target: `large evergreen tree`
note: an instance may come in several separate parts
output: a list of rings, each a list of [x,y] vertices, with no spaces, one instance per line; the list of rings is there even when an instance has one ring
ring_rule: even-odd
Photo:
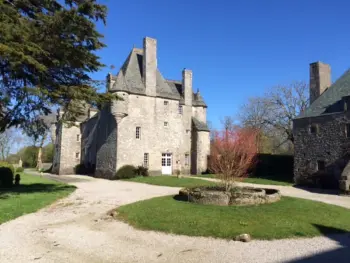
[[[99,94],[89,74],[97,71],[103,66],[95,52],[105,46],[101,41],[102,35],[97,31],[95,23],[99,21],[105,23],[107,10],[105,5],[98,4],[96,0],[64,0],[59,1],[49,0],[0,0],[0,132],[13,125],[24,127],[38,116],[50,113],[53,105],[60,105],[69,113],[65,116],[73,120],[81,113],[82,109],[78,107],[76,101],[86,101],[92,104],[101,104],[113,98],[110,94]]]

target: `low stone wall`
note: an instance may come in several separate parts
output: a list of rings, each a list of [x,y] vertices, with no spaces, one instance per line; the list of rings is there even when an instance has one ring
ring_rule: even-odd
[[[240,187],[236,188],[229,192],[225,191],[225,189],[217,187],[197,187],[193,188],[185,188],[180,190],[179,194],[182,196],[186,196],[189,202],[208,205],[228,206],[233,205],[237,206],[254,205],[273,203],[279,201],[281,197],[281,195],[279,191],[275,189],[251,188],[245,187]]]

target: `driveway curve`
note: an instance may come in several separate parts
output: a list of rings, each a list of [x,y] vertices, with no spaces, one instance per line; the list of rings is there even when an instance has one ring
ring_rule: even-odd
[[[327,262],[334,261],[338,263],[349,262],[350,254],[350,235],[346,234],[327,237],[319,237],[308,239],[292,239],[268,241],[254,241],[247,243],[208,238],[180,236],[150,231],[137,230],[126,224],[112,219],[105,215],[107,211],[122,205],[158,196],[176,194],[180,188],[155,186],[137,183],[118,181],[113,181],[77,176],[48,176],[54,179],[66,182],[77,186],[77,190],[68,197],[57,202],[50,206],[32,214],[25,215],[16,219],[0,225],[0,263],[15,262],[43,262],[48,263],[55,262],[78,263],[116,262],[120,263],[141,262],[214,262],[257,262],[261,263],[268,262]],[[332,197],[335,201],[339,199],[339,205],[350,207],[350,197]],[[316,199],[321,195],[307,193]]]

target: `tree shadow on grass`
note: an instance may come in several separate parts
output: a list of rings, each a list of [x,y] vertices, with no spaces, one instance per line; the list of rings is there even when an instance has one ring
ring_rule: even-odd
[[[342,247],[313,255],[285,262],[292,263],[327,263],[325,262],[350,263],[350,233],[341,229],[315,224],[312,225],[316,228],[325,236],[337,242]]]
[[[16,194],[38,193],[49,193],[68,190],[72,190],[76,188],[76,187],[70,185],[50,184],[35,183],[33,184],[14,186],[10,188],[0,188],[0,199],[6,199],[10,197],[11,195]]]

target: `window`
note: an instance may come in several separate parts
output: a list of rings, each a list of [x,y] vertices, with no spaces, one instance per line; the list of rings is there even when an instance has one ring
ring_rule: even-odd
[[[149,162],[149,154],[148,153],[144,153],[144,161],[143,166],[147,168],[148,168]]]
[[[185,166],[188,166],[189,164],[189,154],[185,154]]]
[[[168,105],[168,101],[164,101],[164,105],[167,106]]]
[[[312,124],[311,126],[310,124],[309,131],[311,134],[317,134],[318,132],[318,125],[314,124]]]
[[[347,138],[350,138],[350,124],[346,124],[345,127],[345,133]]]
[[[167,127],[168,126],[168,122],[164,122],[164,126]]]
[[[75,154],[76,159],[79,159],[80,158],[80,154],[81,153],[77,152]]]
[[[186,134],[187,134],[191,131],[189,129],[186,129]]]
[[[136,139],[140,139],[141,135],[141,127],[136,127]]]
[[[76,139],[78,143],[80,140],[80,134],[77,134]]]
[[[320,171],[325,171],[325,161],[319,160],[317,162],[317,170]]]
[[[183,106],[181,105],[179,105],[179,109],[177,110],[179,110],[179,114],[181,114],[182,116],[183,112]]]
[[[162,160],[161,162],[163,167],[166,166],[171,166],[171,153],[162,153]]]

